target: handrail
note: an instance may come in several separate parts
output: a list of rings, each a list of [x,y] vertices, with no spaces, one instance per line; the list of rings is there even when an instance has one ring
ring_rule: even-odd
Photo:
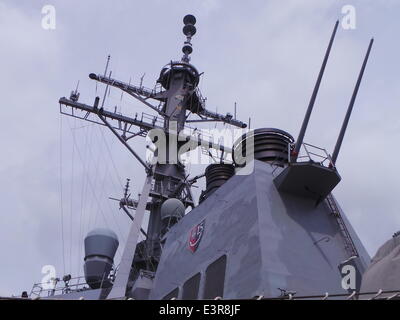
[[[321,166],[325,166],[331,168],[335,168],[331,157],[326,150],[326,149],[307,143],[304,142],[301,149],[299,150],[304,150],[305,153],[297,155],[297,162],[302,162],[311,161],[319,163]],[[328,161],[328,165],[324,165],[326,161]],[[305,159],[304,161],[300,161],[298,160],[302,160]],[[290,156],[289,158],[289,164],[290,162]]]

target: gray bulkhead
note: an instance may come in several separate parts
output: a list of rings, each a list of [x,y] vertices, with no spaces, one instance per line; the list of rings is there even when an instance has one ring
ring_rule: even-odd
[[[224,279],[223,299],[249,298],[260,295],[267,297],[279,297],[282,290],[295,291],[297,296],[348,292],[341,288],[342,277],[338,267],[341,262],[349,258],[344,246],[344,242],[337,223],[324,201],[317,205],[314,200],[303,198],[278,191],[273,181],[282,169],[274,167],[267,163],[255,160],[253,173],[249,175],[235,175],[198,206],[178,222],[169,232],[167,240],[162,250],[161,258],[150,295],[149,299],[160,299],[179,288],[178,299],[182,297],[182,289],[185,282],[197,274],[201,273],[198,298],[204,298],[207,266],[226,254],[226,267]],[[189,238],[191,229],[204,221],[204,231],[197,250],[193,253],[189,248]],[[355,244],[360,254],[362,273],[369,262],[369,256],[341,211]]]

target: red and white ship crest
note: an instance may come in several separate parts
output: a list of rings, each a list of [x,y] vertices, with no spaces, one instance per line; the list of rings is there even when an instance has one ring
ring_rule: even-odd
[[[189,239],[189,249],[194,253],[197,249],[202,238],[204,232],[205,220],[204,220],[190,230]]]

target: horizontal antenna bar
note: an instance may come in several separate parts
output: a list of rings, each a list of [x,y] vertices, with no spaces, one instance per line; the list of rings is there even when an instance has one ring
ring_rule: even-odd
[[[101,114],[101,110],[103,109],[100,109],[98,115],[99,117],[104,123],[114,134],[120,141],[120,142],[124,144],[125,146],[140,163],[144,166],[147,171],[150,171],[151,168],[150,167],[147,163],[140,158],[140,157],[130,146],[118,133],[108,122],[105,117]]]
[[[121,81],[116,80],[110,77],[105,77],[101,75],[97,75],[93,73],[89,74],[89,78],[106,84],[120,89],[125,92],[137,99],[143,103],[147,106],[156,111],[157,113],[162,114],[161,110],[148,102],[144,99],[150,98],[162,101],[164,100],[164,98],[155,94],[155,92],[150,91],[150,90],[128,84]],[[144,98],[140,96],[146,97]]]
[[[247,124],[241,121],[234,119],[233,116],[219,114],[205,109],[202,110],[198,112],[198,114],[210,118],[212,118],[213,121],[217,121],[222,122],[242,128],[246,128]],[[189,120],[186,122],[194,122],[197,120]],[[208,119],[203,119],[206,120]]]
[[[146,99],[151,98],[162,102],[166,101],[167,97],[166,91],[156,92],[145,88],[136,86],[108,77],[107,77],[93,73],[89,74],[89,78],[106,84],[120,89],[125,92],[126,92],[132,96],[148,106],[160,114],[163,114],[161,110],[147,102]],[[202,104],[203,109],[197,113],[206,117],[211,118],[215,121],[223,122],[232,125],[242,128],[246,128],[247,126],[245,123],[227,115],[223,115],[206,110]],[[197,92],[193,93],[198,96],[198,101],[202,101]]]
[[[107,118],[108,118],[137,126],[147,131],[156,128],[162,128],[149,123],[136,119],[132,118],[113,112],[108,111],[103,109],[102,114]],[[64,105],[84,111],[95,114],[97,114],[99,109],[94,106],[90,106],[85,104],[73,101],[64,97],[59,99],[59,103]]]
[[[134,125],[140,128],[145,131],[148,131],[152,129],[158,129],[162,130],[167,134],[171,134],[176,135],[177,133],[172,131],[171,132],[163,127],[136,119],[125,116],[118,113],[112,112],[106,110],[96,108],[96,107],[73,101],[64,97],[59,99],[59,103],[63,105],[71,107],[73,110],[78,109],[85,112],[94,114],[98,115],[100,110],[101,110],[101,115],[106,119],[110,119],[115,120],[124,124]],[[203,139],[197,135],[187,135],[179,132],[180,137],[188,142],[190,141],[199,146],[201,145],[228,153],[232,153],[232,149],[227,147],[220,144],[209,141]],[[119,130],[123,131],[123,125],[121,128],[117,128],[113,127],[109,124],[114,130]],[[201,135],[201,132],[198,133]],[[82,120],[86,120],[85,118]]]

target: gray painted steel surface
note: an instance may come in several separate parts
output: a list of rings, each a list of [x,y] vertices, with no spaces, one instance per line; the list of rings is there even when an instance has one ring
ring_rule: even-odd
[[[207,175],[207,193],[202,203],[169,229],[181,216],[172,214],[174,210],[162,210],[161,204],[167,199],[176,198],[182,200],[181,211],[193,204],[190,188],[191,184],[187,184],[185,169],[167,157],[164,164],[156,163],[152,176],[148,175],[139,202],[135,205],[136,213],[112,289],[87,290],[61,295],[62,299],[75,299],[82,296],[86,299],[104,299],[110,291],[108,298],[124,298],[126,294],[137,299],[158,299],[175,297],[179,288],[178,298],[182,298],[182,288],[186,288],[185,297],[213,298],[213,294],[222,295],[225,299],[250,298],[255,296],[276,297],[283,292],[295,292],[299,296],[347,292],[342,283],[341,268],[351,261],[357,269],[359,279],[370,262],[370,258],[344,214],[330,193],[341,179],[334,166],[327,168],[314,163],[295,163],[311,113],[338,24],[336,23],[293,154],[292,149],[293,137],[278,129],[257,129],[264,134],[256,136],[255,155],[254,165],[254,171],[248,175],[241,175],[244,169],[236,171],[236,175],[224,178],[223,184],[212,182]],[[184,56],[181,61],[173,61],[161,70],[159,82],[165,90],[149,90],[113,79],[109,76],[90,74],[89,78],[120,89],[158,113],[165,120],[163,125],[156,124],[157,117],[148,122],[98,108],[99,100],[97,96],[93,106],[79,103],[77,89],[70,99],[60,98],[60,106],[71,107],[72,113],[61,112],[85,120],[106,125],[144,166],[149,175],[150,168],[126,142],[126,133],[142,136],[156,128],[171,136],[189,122],[217,121],[245,128],[245,124],[228,114],[225,116],[205,109],[205,101],[197,87],[200,75],[195,67],[189,63],[192,50],[191,38],[196,31],[194,17],[189,15],[184,18],[186,40],[183,47]],[[86,247],[86,257],[95,257],[96,267],[103,262],[98,257],[107,257],[110,269],[114,254],[113,237],[104,236],[109,240],[100,245],[95,241]],[[140,244],[145,256],[138,255],[137,242],[145,209],[150,212],[147,239]],[[201,119],[187,119],[186,110],[199,115]],[[213,275],[214,283],[205,282],[206,270]],[[231,152],[230,148],[210,143],[210,147]],[[379,261],[393,258],[392,251]],[[161,104],[157,107],[147,100],[152,99]],[[189,140],[199,145],[199,141],[190,136]],[[74,110],[80,110],[83,115],[77,116]],[[105,238],[92,235],[92,240]],[[129,131],[136,126],[140,131]],[[167,144],[167,151],[174,146]],[[124,201],[134,201],[125,197]],[[353,248],[349,252],[349,242]]]
[[[361,288],[362,292],[376,292],[381,289],[385,291],[389,291],[391,290],[398,291],[400,287],[400,236],[395,236],[380,247],[371,262],[363,277]]]
[[[227,266],[225,280],[224,298],[230,299],[239,298],[249,298],[259,295],[275,297],[280,295],[280,289],[297,292],[297,295],[309,295],[329,293],[347,293],[341,286],[342,277],[337,266],[349,258],[344,246],[344,241],[336,221],[325,202],[315,205],[315,201],[288,194],[278,192],[272,179],[283,169],[255,160],[254,172],[249,175],[236,175],[230,179],[200,205],[190,212],[170,230],[154,281],[154,286],[149,299],[160,299],[199,272],[204,276],[205,269],[214,261],[223,255],[227,254]],[[189,250],[188,241],[190,230],[204,220],[204,233],[197,250],[193,253]],[[353,230],[348,226],[360,254],[362,272],[369,259],[364,248]],[[200,282],[200,299],[204,289],[204,281]]]

